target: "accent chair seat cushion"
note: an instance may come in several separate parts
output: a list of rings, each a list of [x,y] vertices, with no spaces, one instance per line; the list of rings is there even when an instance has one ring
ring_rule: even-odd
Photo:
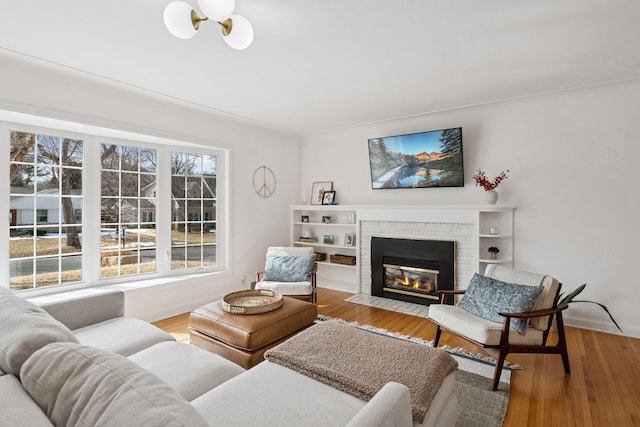
[[[268,290],[272,291],[277,292],[283,295],[308,295],[313,292],[313,288],[312,283],[308,281],[296,282],[261,281],[256,284],[255,289],[262,290]]]
[[[429,317],[434,321],[442,325],[455,325],[456,332],[465,336],[477,342],[489,345],[499,345],[502,331],[502,323],[494,322],[475,315],[457,306],[438,304],[433,304],[429,306]],[[543,332],[533,327],[527,327],[524,336],[511,328],[509,335],[509,342],[513,344],[529,344],[542,345]]]

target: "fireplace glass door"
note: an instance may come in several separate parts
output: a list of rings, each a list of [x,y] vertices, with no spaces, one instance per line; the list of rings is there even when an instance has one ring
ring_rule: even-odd
[[[384,291],[391,292],[438,300],[438,279],[439,271],[436,269],[429,269],[395,264],[383,263],[384,273]]]

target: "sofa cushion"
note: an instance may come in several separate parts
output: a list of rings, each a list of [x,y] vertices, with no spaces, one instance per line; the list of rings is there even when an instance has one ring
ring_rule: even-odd
[[[25,427],[53,426],[47,417],[26,392],[18,379],[13,375],[4,375],[0,377],[0,408],[0,426]]]
[[[222,357],[189,344],[172,341],[160,343],[129,356],[129,359],[160,378],[189,401],[193,400],[207,391],[246,371],[236,364]]]
[[[466,291],[458,306],[463,309],[482,318],[496,322],[504,323],[504,317],[497,313],[502,312],[512,313],[532,311],[543,288],[539,286],[528,286],[508,283],[479,275],[475,273]],[[512,318],[509,325],[521,334],[525,334],[527,326],[527,319],[518,319]]]
[[[136,318],[119,317],[84,327],[73,331],[80,343],[90,346],[114,352],[124,356],[128,356],[158,343],[168,341],[174,341],[174,337],[149,323]]]
[[[265,271],[263,281],[289,282],[294,282],[307,281],[315,263],[315,255],[293,256],[267,255],[266,260]]]
[[[8,374],[18,375],[22,365],[34,352],[52,342],[78,342],[73,333],[61,323],[54,319],[43,309],[15,295],[7,289],[0,286],[0,369]]]
[[[20,377],[25,389],[56,426],[126,426],[206,426],[207,424],[192,406],[174,390],[154,375],[120,355],[102,350],[73,343],[52,343],[39,350],[23,365]]]
[[[211,390],[193,401],[193,405],[211,425],[228,426],[261,426],[265,425],[282,427],[291,426],[345,426],[366,405],[364,401],[292,370],[268,361],[265,361],[242,374]],[[249,405],[252,410],[246,410]]]

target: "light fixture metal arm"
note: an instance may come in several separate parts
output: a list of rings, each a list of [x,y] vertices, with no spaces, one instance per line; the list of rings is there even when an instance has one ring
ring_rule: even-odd
[[[233,19],[229,18],[222,22],[218,22],[222,27],[222,32],[223,36],[227,36],[231,33],[233,26],[232,20]]]
[[[192,9],[191,12],[191,21],[194,28],[194,29],[199,30],[199,25],[201,21],[207,21],[209,17],[199,17],[196,11]]]

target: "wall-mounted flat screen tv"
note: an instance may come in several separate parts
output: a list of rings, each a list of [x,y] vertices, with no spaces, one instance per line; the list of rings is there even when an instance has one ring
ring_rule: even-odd
[[[453,187],[464,187],[462,139],[462,127],[393,136],[369,139],[368,143],[372,188],[377,189],[410,188]]]

